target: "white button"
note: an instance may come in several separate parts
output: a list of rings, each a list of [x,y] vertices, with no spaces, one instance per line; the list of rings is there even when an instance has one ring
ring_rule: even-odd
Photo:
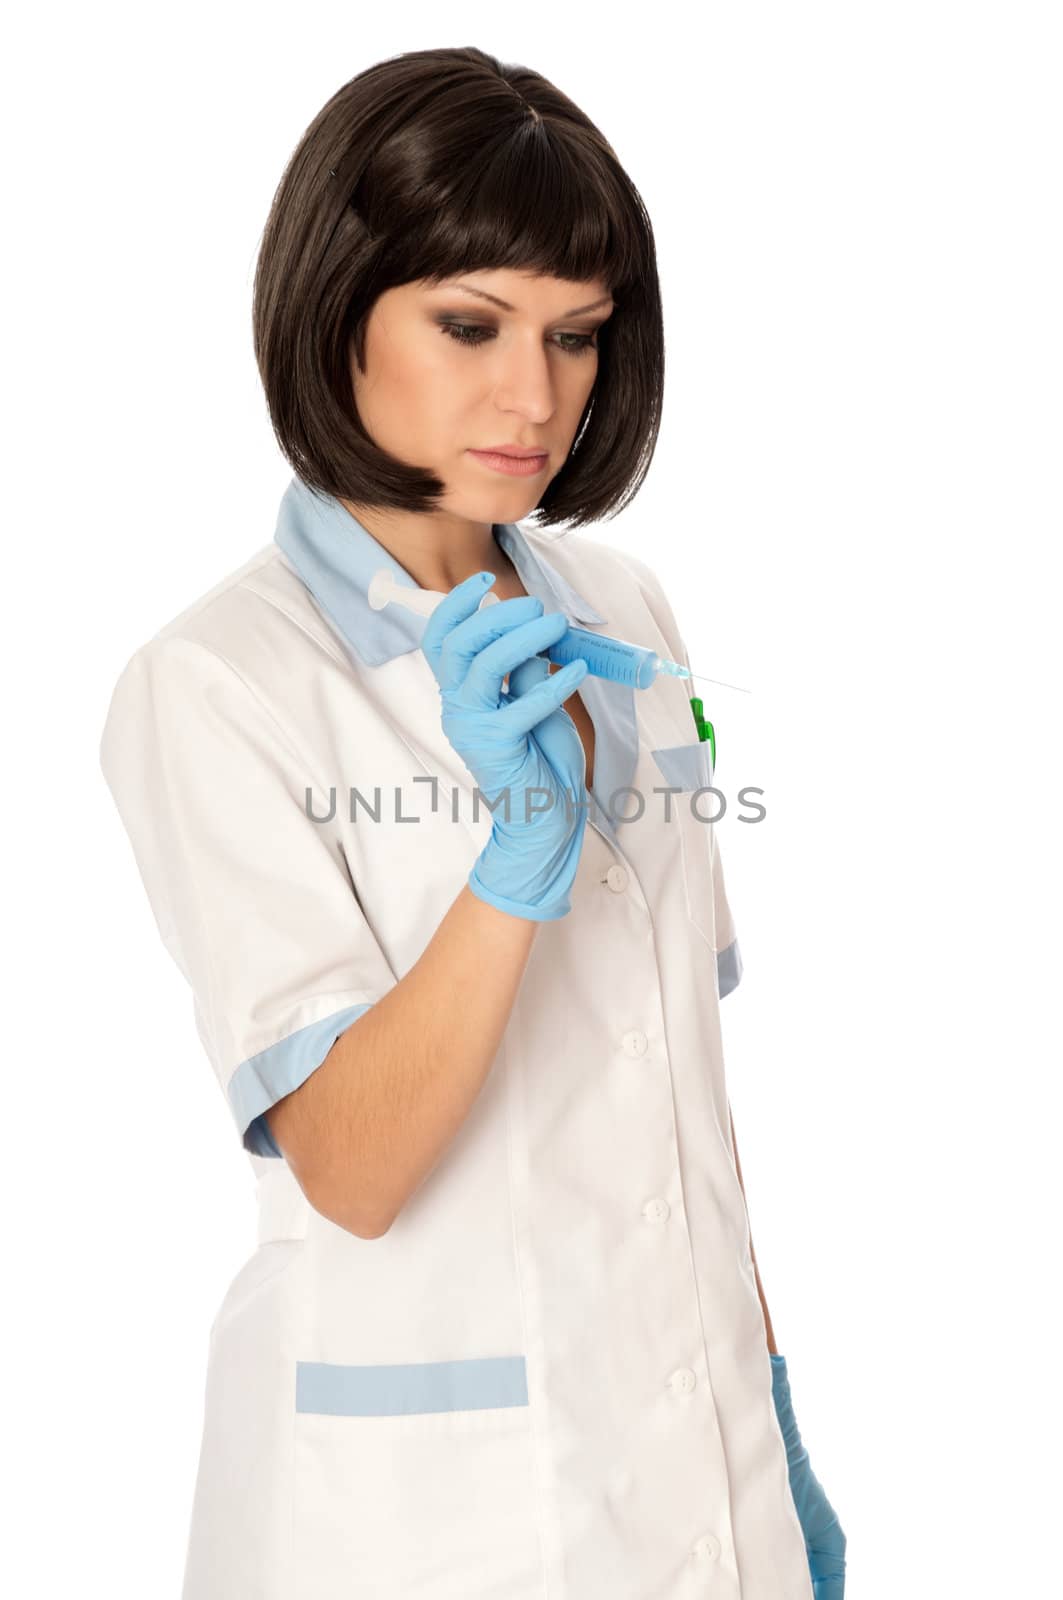
[[[647,1219],[655,1221],[663,1221],[667,1219],[670,1213],[670,1207],[667,1201],[662,1198],[656,1198],[646,1203],[643,1209],[643,1214]]]
[[[606,874],[605,880],[611,890],[616,893],[620,893],[626,889],[628,882],[628,874],[624,867],[614,862],[609,868]]]
[[[639,1030],[631,1030],[623,1036],[622,1047],[626,1055],[633,1057],[639,1057],[645,1054],[648,1047],[647,1036]]]
[[[674,1393],[689,1393],[693,1391],[696,1385],[696,1375],[691,1368],[679,1368],[670,1377],[669,1384]]]
[[[715,1559],[719,1557],[721,1548],[720,1543],[713,1535],[707,1534],[698,1539],[693,1548],[693,1552],[696,1557],[704,1559]]]

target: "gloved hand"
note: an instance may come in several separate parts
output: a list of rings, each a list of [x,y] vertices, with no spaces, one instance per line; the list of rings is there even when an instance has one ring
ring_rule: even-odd
[[[844,1600],[846,1536],[819,1482],[810,1466],[808,1454],[803,1445],[793,1411],[785,1356],[771,1354],[773,1398],[786,1449],[791,1491],[806,1543],[815,1600]]]
[[[505,912],[538,921],[559,919],[571,909],[569,892],[577,869],[587,817],[584,748],[574,723],[561,706],[587,674],[587,662],[577,658],[552,675],[549,663],[536,654],[562,638],[570,625],[562,612],[544,613],[543,602],[532,596],[515,597],[476,610],[495,575],[481,571],[454,587],[428,618],[420,644],[441,689],[443,731],[474,777],[486,801],[502,800],[492,812],[492,835],[471,869],[468,885],[479,898]],[[501,689],[508,671],[509,690]]]

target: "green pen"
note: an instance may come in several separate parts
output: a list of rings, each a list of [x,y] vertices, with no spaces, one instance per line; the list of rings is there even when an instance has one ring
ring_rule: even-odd
[[[704,718],[703,711],[703,700],[698,697],[690,697],[690,703],[700,741],[708,740],[711,746],[713,771],[715,771],[717,760],[715,731],[712,723]]]

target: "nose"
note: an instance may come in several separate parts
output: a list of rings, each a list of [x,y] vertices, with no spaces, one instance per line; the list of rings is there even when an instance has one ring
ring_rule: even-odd
[[[557,374],[539,334],[516,337],[504,352],[499,352],[495,381],[495,399],[498,409],[517,412],[533,421],[541,423],[552,416],[557,406]],[[558,359],[570,359],[562,353]]]

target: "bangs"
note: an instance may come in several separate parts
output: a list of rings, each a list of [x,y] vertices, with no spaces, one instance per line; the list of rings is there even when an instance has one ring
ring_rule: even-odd
[[[496,116],[489,138],[471,138],[465,128],[463,158],[476,151],[476,158],[444,163],[445,176],[425,175],[415,196],[391,193],[402,202],[403,225],[397,227],[393,218],[384,223],[384,232],[411,279],[434,281],[464,272],[501,269],[522,270],[577,283],[602,278],[612,292],[642,277],[647,272],[646,232],[637,201],[605,163],[590,162],[586,137],[570,143],[563,129],[517,114],[501,139]],[[366,221],[376,231],[371,209]]]

